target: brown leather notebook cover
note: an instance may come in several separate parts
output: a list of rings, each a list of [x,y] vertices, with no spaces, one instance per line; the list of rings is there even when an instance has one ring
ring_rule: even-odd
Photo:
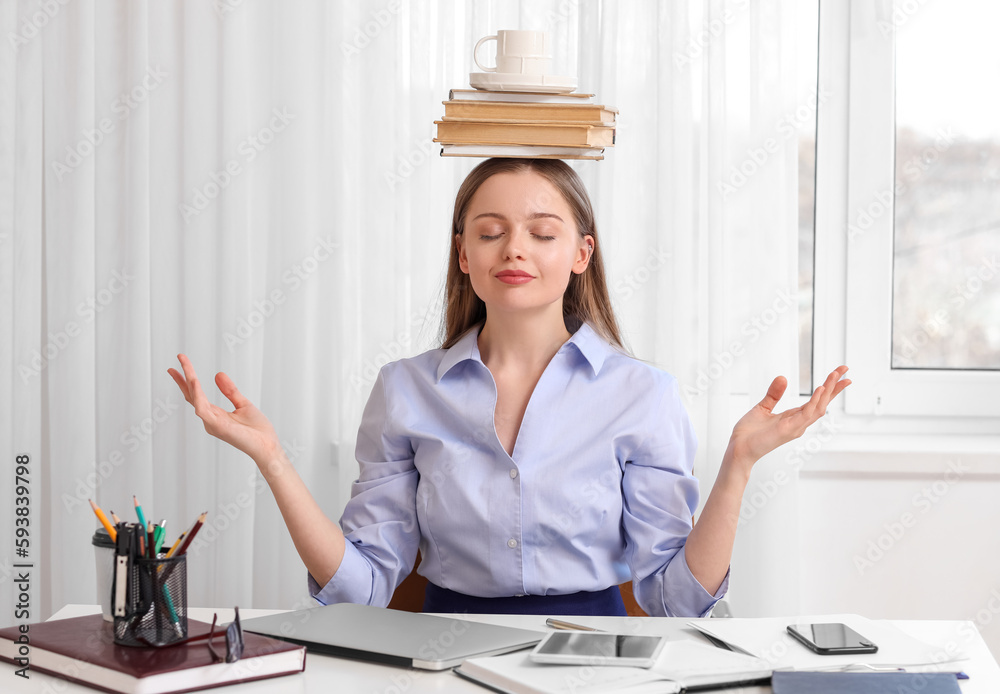
[[[152,648],[135,648],[113,644],[113,626],[97,614],[33,624],[28,627],[29,653],[29,674],[33,671],[43,672],[100,690],[117,694],[130,694],[141,691],[147,694],[173,694],[302,672],[305,667],[305,647],[244,631],[245,649],[241,660],[231,664],[214,662],[205,640],[172,647]],[[0,628],[0,659],[20,668],[17,639],[22,635],[19,627]],[[188,619],[189,637],[209,633],[210,624]],[[215,650],[225,650],[225,634],[216,627]]]

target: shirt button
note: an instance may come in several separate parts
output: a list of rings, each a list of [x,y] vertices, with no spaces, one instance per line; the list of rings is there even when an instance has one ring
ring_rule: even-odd
[[[512,468],[509,472],[510,478],[513,479],[517,477],[518,473],[517,469]]]
[[[517,542],[515,539],[511,538],[512,539],[509,539],[507,543],[508,547],[512,548],[512,549],[517,547]]]

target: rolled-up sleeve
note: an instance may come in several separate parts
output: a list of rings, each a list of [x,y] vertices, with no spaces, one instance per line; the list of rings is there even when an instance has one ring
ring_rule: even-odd
[[[409,438],[397,432],[393,409],[396,405],[389,391],[392,364],[382,367],[364,411],[357,439],[356,455],[360,468],[359,479],[352,484],[351,496],[340,521],[346,540],[344,557],[336,573],[325,586],[321,586],[309,575],[308,580],[310,595],[322,604],[349,602],[386,607],[399,583],[412,570],[419,544],[419,528],[416,515],[415,498],[419,475],[414,465],[414,455]]]
[[[642,396],[650,399],[648,436],[625,463],[622,485],[624,499],[623,522],[626,538],[626,558],[632,574],[634,594],[641,607],[652,616],[698,617],[707,615],[728,590],[729,572],[715,595],[708,593],[692,574],[685,558],[685,544],[692,527],[692,518],[698,504],[698,482],[692,473],[696,442],[689,418],[680,398],[675,378],[663,373],[663,380]]]

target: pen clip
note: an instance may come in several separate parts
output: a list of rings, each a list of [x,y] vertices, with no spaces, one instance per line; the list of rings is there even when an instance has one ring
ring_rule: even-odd
[[[114,617],[125,617],[129,606],[130,592],[130,568],[132,564],[135,549],[134,542],[134,529],[129,525],[123,523],[117,533],[114,584]]]
[[[128,571],[128,557],[125,555],[117,555],[116,560],[115,590],[114,601],[114,616],[119,617],[126,617],[126,594]]]

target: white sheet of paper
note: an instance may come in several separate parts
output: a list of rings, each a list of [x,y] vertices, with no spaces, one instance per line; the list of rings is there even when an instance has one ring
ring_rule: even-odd
[[[885,668],[951,663],[969,658],[955,643],[944,647],[936,647],[909,636],[888,622],[880,620],[871,620],[854,613],[804,617],[699,619],[687,623],[692,627],[719,639],[744,652],[766,661],[773,669],[846,669],[863,664]],[[786,627],[794,623],[828,623],[844,623],[876,644],[879,649],[875,654],[818,655],[787,634]]]

